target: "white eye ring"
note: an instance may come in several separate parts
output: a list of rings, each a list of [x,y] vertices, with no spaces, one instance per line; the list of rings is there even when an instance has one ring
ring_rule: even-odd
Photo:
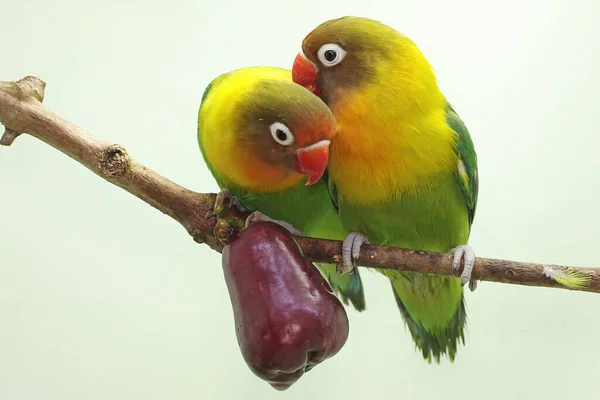
[[[291,146],[294,142],[294,137],[288,127],[282,123],[276,122],[270,125],[270,131],[273,138],[278,144],[285,146]]]
[[[317,55],[320,62],[326,67],[331,67],[336,65],[340,63],[344,59],[346,52],[342,47],[334,43],[322,45],[318,51]],[[334,58],[331,58],[332,54],[336,54]]]

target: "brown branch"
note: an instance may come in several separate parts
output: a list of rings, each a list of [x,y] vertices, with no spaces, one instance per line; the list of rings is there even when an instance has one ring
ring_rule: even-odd
[[[0,142],[0,144],[10,146],[19,134],[27,133],[43,141],[77,161],[104,179],[126,190],[174,219],[184,226],[196,241],[205,243],[215,249],[220,250],[222,246],[212,233],[216,220],[212,213],[215,197],[194,192],[175,183],[133,160],[124,148],[116,144],[109,143],[91,136],[75,125],[61,118],[43,105],[45,83],[36,77],[26,77],[17,82],[0,82],[0,121],[7,129]]]
[[[45,91],[45,83],[36,77],[27,77],[17,82],[0,82],[0,122],[7,128],[0,140],[1,145],[10,146],[20,134],[27,133],[43,141],[77,161],[102,178],[124,189],[179,222],[197,242],[207,244],[216,251],[222,251],[223,244],[242,223],[247,215],[231,213],[218,221],[213,211],[215,195],[198,193],[180,186],[137,162],[119,145],[106,142],[91,136],[75,125],[61,118],[42,104]],[[600,293],[600,268],[569,267],[554,265],[547,265],[481,258],[477,258],[472,277],[477,280],[545,287],[551,287]],[[459,276],[461,271],[453,271],[450,254],[426,252],[372,245],[365,245],[357,262],[362,266],[442,275]],[[314,261],[339,263],[341,259],[341,241],[304,237],[296,237],[303,251]],[[579,285],[573,285],[573,277],[580,278]]]

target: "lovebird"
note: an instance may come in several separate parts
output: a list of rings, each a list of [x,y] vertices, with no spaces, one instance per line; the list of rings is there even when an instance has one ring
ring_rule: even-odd
[[[412,40],[379,21],[357,17],[344,17],[323,22],[305,37],[292,69],[294,82],[307,88],[324,100],[331,110],[338,124],[338,131],[330,146],[329,183],[332,199],[337,206],[347,235],[343,244],[344,271],[352,270],[363,244],[367,243],[453,254],[453,267],[458,270],[464,258],[464,267],[461,278],[385,270],[378,270],[389,278],[400,313],[424,359],[439,363],[442,354],[454,362],[459,341],[464,344],[466,316],[463,287],[470,279],[476,255],[468,243],[476,208],[479,188],[476,151],[467,128],[439,88],[431,65]],[[475,282],[469,285],[474,291]]]
[[[249,218],[272,221],[284,226],[294,233],[328,239],[342,240],[346,235],[339,216],[329,197],[327,175],[330,141],[336,133],[336,123],[330,110],[323,101],[292,81],[291,70],[274,67],[246,67],[217,76],[205,89],[198,114],[198,142],[205,162],[221,189],[216,202],[232,201],[240,209],[254,212]],[[365,310],[365,300],[362,282],[358,270],[349,275],[339,275],[334,264],[315,264],[345,305],[349,300],[357,311]]]

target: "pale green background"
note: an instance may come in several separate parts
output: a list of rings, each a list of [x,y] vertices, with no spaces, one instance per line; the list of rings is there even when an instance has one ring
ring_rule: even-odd
[[[177,223],[94,175],[64,155],[26,135],[12,147],[0,149],[0,400],[167,399],[580,399],[597,397],[600,374],[600,295],[485,283],[467,296],[469,322],[468,345],[460,348],[455,364],[427,365],[417,352],[401,320],[387,281],[379,274],[363,272],[369,310],[361,314],[348,310],[352,334],[342,352],[307,374],[287,392],[277,392],[254,376],[245,365],[236,344],[231,309],[217,253],[194,243]],[[330,1],[319,6],[317,1],[184,1],[30,1],[0,0],[0,80],[13,80],[33,74],[48,82],[45,105],[94,134],[125,146],[135,158],[168,177],[199,192],[217,190],[200,156],[195,137],[197,109],[204,86],[219,73],[246,65],[267,64],[290,67],[303,37],[321,21],[348,14],[378,18],[413,37],[435,67],[443,90],[469,126],[479,155],[481,186],[478,211],[471,241],[479,256],[600,267],[598,202],[599,140],[600,5],[591,0],[481,2],[477,1]]]

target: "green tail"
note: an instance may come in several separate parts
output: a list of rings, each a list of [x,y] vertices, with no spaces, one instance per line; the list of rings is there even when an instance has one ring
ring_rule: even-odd
[[[350,302],[356,310],[360,312],[366,310],[366,305],[362,282],[358,269],[355,268],[350,274],[339,275],[336,271],[336,266],[332,264],[315,263],[322,274],[336,293],[342,302],[347,306]]]
[[[455,358],[459,341],[465,344],[464,332],[466,324],[466,312],[463,291],[459,279],[451,277],[410,273],[391,272],[385,273],[390,279],[395,298],[402,317],[416,345],[421,351],[424,359],[431,363],[432,357],[439,364],[441,356],[447,354],[452,363]]]

